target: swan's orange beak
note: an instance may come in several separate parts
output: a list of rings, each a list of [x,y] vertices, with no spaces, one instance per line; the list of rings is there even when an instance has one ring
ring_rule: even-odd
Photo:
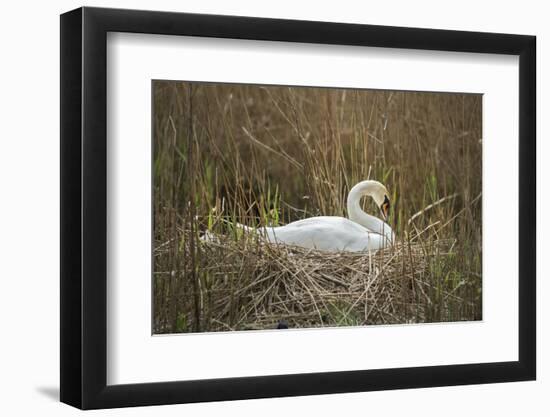
[[[387,196],[385,196],[385,199],[383,203],[380,208],[381,209],[381,213],[385,221],[387,221],[390,213],[390,202]]]

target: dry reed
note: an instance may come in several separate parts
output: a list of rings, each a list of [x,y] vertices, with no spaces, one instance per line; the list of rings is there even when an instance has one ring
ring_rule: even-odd
[[[282,320],[292,327],[334,326],[476,320],[481,318],[481,99],[478,95],[228,85],[154,81],[153,85],[154,101],[154,315],[154,333],[259,329],[275,328]],[[357,182],[372,177],[385,183],[392,194],[393,213],[391,221],[398,238],[395,247],[372,253],[326,253],[264,243],[231,226],[237,221],[254,227],[285,224],[294,220],[321,214],[346,216],[345,201],[348,190]],[[217,236],[216,241],[204,242],[199,238],[206,231]],[[365,210],[374,209],[366,200]]]

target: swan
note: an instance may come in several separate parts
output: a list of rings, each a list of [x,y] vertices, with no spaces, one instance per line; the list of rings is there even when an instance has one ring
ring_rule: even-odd
[[[389,246],[393,244],[394,236],[391,227],[384,221],[363,211],[360,206],[361,197],[368,196],[372,197],[380,209],[382,217],[387,221],[390,208],[389,194],[385,186],[378,181],[366,180],[355,185],[348,194],[347,203],[348,218],[336,216],[324,216],[312,217],[296,221],[280,227],[264,227],[256,230],[270,243],[279,243],[324,251],[344,251],[357,252],[375,250]],[[249,232],[256,231],[252,228],[239,224],[238,226]]]

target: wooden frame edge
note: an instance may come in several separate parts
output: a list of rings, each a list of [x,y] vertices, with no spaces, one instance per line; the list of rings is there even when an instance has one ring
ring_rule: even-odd
[[[536,378],[536,254],[536,178],[536,40],[533,36],[482,33],[315,22],[111,9],[82,8],[61,15],[61,290],[61,401],[82,409],[103,408],[320,394],[532,380]],[[106,386],[106,185],[106,35],[108,31],[136,32],[305,42],[509,54],[520,55],[520,153],[520,217],[524,228],[520,230],[519,339],[519,361],[494,363],[269,376]]]

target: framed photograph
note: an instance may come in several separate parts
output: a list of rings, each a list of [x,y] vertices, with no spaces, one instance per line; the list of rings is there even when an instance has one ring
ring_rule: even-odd
[[[530,36],[242,17],[94,8],[81,8],[61,15],[61,401],[85,409],[534,380],[536,375],[535,254],[536,243],[535,130],[535,37]]]

